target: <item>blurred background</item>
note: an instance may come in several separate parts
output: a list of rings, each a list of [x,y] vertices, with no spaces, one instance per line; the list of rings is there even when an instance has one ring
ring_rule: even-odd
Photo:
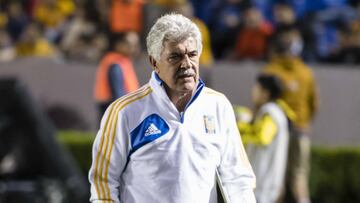
[[[313,71],[319,94],[319,109],[312,124],[311,142],[312,146],[310,188],[312,202],[360,202],[360,124],[360,0],[355,0],[0,0],[0,202],[87,202],[89,197],[87,174],[91,161],[91,145],[99,125],[96,104],[93,95],[96,70],[100,60],[110,47],[109,36],[115,33],[134,31],[141,37],[137,55],[133,59],[136,74],[141,86],[149,81],[151,71],[146,52],[145,39],[150,27],[158,17],[167,12],[179,12],[194,20],[202,32],[204,49],[200,62],[201,74],[207,86],[224,93],[234,105],[241,105],[252,108],[251,91],[257,74],[269,61],[270,45],[274,36],[280,30],[290,27],[298,30],[301,37],[294,46],[294,51]]]

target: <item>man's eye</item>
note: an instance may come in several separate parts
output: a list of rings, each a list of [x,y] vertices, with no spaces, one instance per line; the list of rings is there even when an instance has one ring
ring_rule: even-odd
[[[198,54],[195,50],[194,52],[191,52],[187,55],[191,58],[193,58],[197,56]]]
[[[190,55],[188,56],[192,58],[197,56],[198,55],[197,52],[192,52],[187,55]]]
[[[181,57],[178,55],[173,55],[169,57],[169,61],[171,62],[175,62],[179,60],[180,60]]]

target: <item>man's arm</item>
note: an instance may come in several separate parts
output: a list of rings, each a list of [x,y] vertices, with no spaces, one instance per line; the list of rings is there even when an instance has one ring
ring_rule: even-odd
[[[253,191],[255,187],[256,183],[255,176],[253,172],[241,140],[237,127],[232,107],[229,101],[226,101],[223,114],[224,114],[223,121],[226,128],[224,135],[226,138],[226,143],[224,148],[220,165],[218,169],[220,179],[227,194],[230,203],[240,202],[245,203],[254,203],[256,202]]]
[[[120,65],[116,64],[112,64],[110,68],[108,74],[111,92],[112,93],[113,101],[114,101],[122,96],[126,94],[124,87],[124,76],[122,71]]]
[[[126,127],[124,119],[118,120],[123,116],[118,116],[119,112],[117,108],[116,101],[107,109],[102,119],[101,126],[94,141],[92,155],[92,164],[89,173],[89,179],[91,186],[91,196],[90,201],[99,203],[112,202],[120,202],[119,197],[119,189],[118,191],[120,177],[127,160],[128,144],[127,136],[124,136]]]
[[[254,122],[255,123],[242,123],[238,122],[237,125],[240,132],[242,141],[245,145],[248,144],[253,144],[265,146],[271,144],[278,130],[275,122],[272,117],[268,114],[265,114],[260,117],[257,117]]]

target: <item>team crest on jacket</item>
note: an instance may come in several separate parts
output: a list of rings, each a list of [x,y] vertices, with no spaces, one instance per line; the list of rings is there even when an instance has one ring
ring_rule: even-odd
[[[203,119],[204,119],[205,132],[209,134],[215,134],[216,132],[215,117],[210,115],[204,115]]]

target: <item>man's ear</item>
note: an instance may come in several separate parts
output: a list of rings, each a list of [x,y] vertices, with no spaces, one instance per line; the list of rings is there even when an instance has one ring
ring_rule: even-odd
[[[158,73],[157,63],[155,59],[151,56],[149,56],[149,61],[153,70]]]

